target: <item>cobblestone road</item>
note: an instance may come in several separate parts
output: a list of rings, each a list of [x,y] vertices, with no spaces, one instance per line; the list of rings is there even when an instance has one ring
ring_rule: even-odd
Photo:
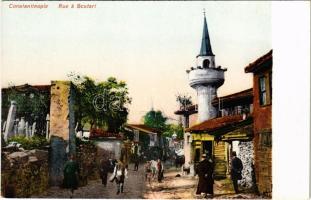
[[[139,171],[133,171],[133,165],[129,165],[129,170],[128,177],[125,181],[124,193],[117,195],[116,192],[117,191],[115,183],[110,183],[109,180],[106,188],[101,184],[101,180],[97,180],[89,181],[87,186],[79,187],[78,190],[75,190],[73,198],[99,198],[104,199],[102,198],[108,199],[106,198],[113,199],[139,199],[143,198],[143,194],[145,190],[145,186],[143,174],[143,167],[144,166],[140,165]],[[68,189],[64,189],[57,187],[53,187],[48,189],[48,191],[44,194],[31,197],[34,198],[70,198],[70,192]],[[108,177],[111,175],[109,173]]]

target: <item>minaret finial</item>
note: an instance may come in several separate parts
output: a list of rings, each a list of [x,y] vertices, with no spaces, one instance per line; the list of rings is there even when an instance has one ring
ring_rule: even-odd
[[[203,13],[205,18],[205,8],[203,8]]]

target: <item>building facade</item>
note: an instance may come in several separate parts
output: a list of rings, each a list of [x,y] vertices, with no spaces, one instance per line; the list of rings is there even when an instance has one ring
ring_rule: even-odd
[[[164,154],[165,156],[164,139],[160,131],[153,128],[151,128],[143,124],[126,124],[125,126],[125,130],[133,134],[133,138],[132,153],[135,154],[143,155],[148,158],[152,158],[155,159],[162,158]]]
[[[272,191],[272,50],[266,54],[256,60],[245,68],[245,73],[253,73],[253,77],[254,99],[253,104],[254,110],[253,114],[254,118],[254,146],[255,168],[257,184],[258,189],[260,193],[271,197]]]

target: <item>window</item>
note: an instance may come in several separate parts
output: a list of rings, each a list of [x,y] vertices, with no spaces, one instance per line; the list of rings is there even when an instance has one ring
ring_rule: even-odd
[[[266,82],[265,78],[266,80],[265,76],[261,76],[260,78],[259,76],[259,95],[260,105],[265,105],[267,104],[267,100],[266,96],[267,98],[266,87]]]
[[[209,68],[210,61],[207,59],[203,61],[203,68]]]
[[[259,76],[259,95],[260,105],[265,106],[263,105],[271,104],[272,102],[272,72],[270,71],[261,76]]]
[[[270,70],[269,75],[269,89],[270,95],[269,96],[270,98],[269,99],[271,104],[272,100],[272,73]]]
[[[272,136],[271,132],[263,132],[261,133],[260,134],[260,141],[261,147],[272,147]]]

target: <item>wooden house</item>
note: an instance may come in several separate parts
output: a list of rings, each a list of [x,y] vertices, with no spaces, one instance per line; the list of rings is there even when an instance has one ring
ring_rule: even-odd
[[[185,144],[190,144],[190,161],[196,163],[200,161],[203,153],[209,152],[214,157],[215,163],[215,172],[216,178],[225,178],[229,173],[230,157],[230,153],[233,149],[232,143],[235,141],[252,141],[253,132],[252,129],[252,109],[253,93],[251,88],[243,91],[229,95],[213,99],[213,106],[218,107],[218,118],[210,119],[201,123],[194,125],[184,130],[191,137],[186,137]]]
[[[254,127],[253,125],[254,135],[254,147],[255,167],[255,171],[258,189],[260,193],[271,197],[272,191],[272,125],[272,60],[272,50],[266,54],[256,60],[245,68],[245,73],[253,73],[253,87],[254,91],[253,108]]]

